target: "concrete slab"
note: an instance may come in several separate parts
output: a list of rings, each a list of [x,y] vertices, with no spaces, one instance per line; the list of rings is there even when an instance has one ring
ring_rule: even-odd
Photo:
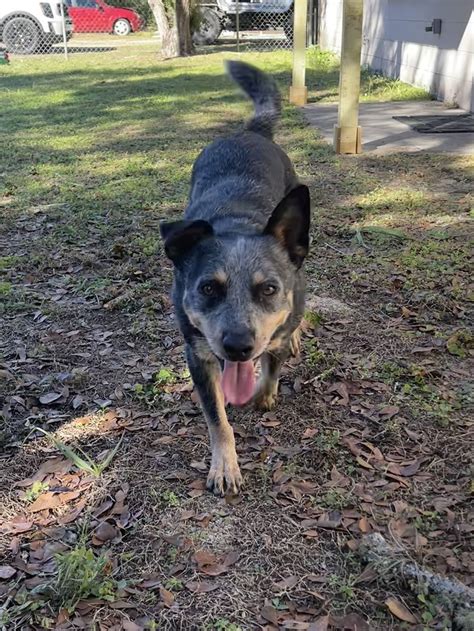
[[[387,153],[392,152],[449,152],[459,154],[474,154],[474,133],[423,134],[412,130],[409,126],[404,123],[394,120],[392,116],[404,116],[453,114],[457,115],[465,113],[465,110],[447,108],[443,103],[432,101],[399,101],[379,103],[360,103],[359,123],[362,127],[363,152]],[[309,104],[302,109],[309,123],[318,129],[326,141],[332,144],[333,140],[333,128],[337,121],[337,103],[332,104]]]

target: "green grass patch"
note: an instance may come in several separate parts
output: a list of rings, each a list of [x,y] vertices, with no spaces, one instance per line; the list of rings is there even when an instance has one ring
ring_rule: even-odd
[[[10,294],[12,290],[12,285],[11,283],[6,281],[2,281],[1,283],[0,281],[0,296],[6,296]]]
[[[74,611],[78,602],[91,597],[99,598],[108,601],[116,600],[117,583],[112,576],[112,567],[107,554],[96,555],[93,550],[82,544],[73,549],[56,557],[57,569],[56,577],[48,586],[54,603],[58,609],[65,608],[70,614]]]
[[[24,497],[25,501],[30,503],[35,501],[42,493],[49,490],[49,485],[40,481],[35,481],[29,489],[25,493]]]

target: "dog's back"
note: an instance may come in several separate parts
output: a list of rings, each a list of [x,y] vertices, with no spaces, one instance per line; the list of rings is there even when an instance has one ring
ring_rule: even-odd
[[[261,231],[277,203],[299,183],[289,158],[281,148],[273,142],[273,134],[281,112],[281,97],[274,79],[257,69],[238,61],[232,61],[227,64],[228,73],[254,103],[255,114],[247,123],[244,130],[234,135],[214,141],[203,150],[193,167],[189,205],[185,214],[186,219],[204,219],[211,223],[216,233],[238,232],[245,233]]]

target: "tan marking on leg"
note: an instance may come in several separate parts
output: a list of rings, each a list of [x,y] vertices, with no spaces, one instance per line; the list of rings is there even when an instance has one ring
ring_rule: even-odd
[[[254,401],[256,408],[263,411],[269,411],[275,407],[278,394],[278,380],[266,381],[268,382],[262,381],[258,385]]]
[[[301,343],[301,330],[299,326],[292,334],[290,340],[290,350],[293,357],[298,357],[300,353]]]
[[[196,338],[193,342],[193,349],[197,356],[203,361],[209,362],[214,360],[215,356],[206,339],[204,338]]]
[[[268,357],[263,356],[261,362],[261,374],[254,397],[254,403],[257,409],[268,411],[274,407],[276,403],[278,392],[278,379],[272,378],[269,370]]]
[[[276,351],[281,349],[283,342],[284,336],[282,335],[271,340],[271,341],[267,347],[266,351]]]
[[[237,494],[241,488],[242,482],[235,445],[235,440],[233,430],[228,421],[225,409],[224,397],[220,383],[220,373],[216,372],[213,380],[216,395],[219,419],[218,425],[210,419],[206,418],[209,431],[212,453],[211,464],[207,480],[207,488],[215,493],[214,494],[223,496],[226,491],[232,494]]]

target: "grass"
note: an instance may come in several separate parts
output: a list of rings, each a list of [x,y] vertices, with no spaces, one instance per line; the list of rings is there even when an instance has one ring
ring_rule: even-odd
[[[335,100],[338,94],[339,68],[339,61],[336,55],[328,51],[323,51],[316,47],[312,47],[307,54],[307,78],[308,88],[314,92],[310,96],[310,100],[328,102]],[[361,100],[366,102],[381,101],[425,100],[430,97],[425,90],[372,72],[367,68],[363,68],[361,75]]]
[[[113,567],[109,557],[106,553],[96,554],[93,549],[82,543],[78,543],[75,547],[63,553],[55,555],[55,575],[38,584],[32,592],[21,590],[16,594],[13,606],[6,610],[0,609],[0,623],[7,628],[25,619],[36,620],[38,629],[45,629],[52,628],[55,623],[56,612],[61,611],[68,616],[74,613],[79,602],[95,597],[103,602],[112,602],[117,599],[117,591],[126,585],[125,581],[116,581],[113,575]],[[36,618],[36,612],[41,610],[45,613]]]
[[[9,100],[1,115],[8,124],[1,127],[9,140],[9,164],[3,174],[3,210],[7,217],[25,208],[44,207],[51,218],[68,216],[68,222],[61,221],[52,232],[51,238],[60,237],[67,244],[85,237],[85,226],[91,227],[96,235],[111,236],[113,219],[125,215],[132,217],[139,208],[165,214],[178,209],[186,194],[188,170],[210,131],[206,126],[210,118],[215,130],[239,119],[241,105],[229,92],[229,83],[222,73],[222,54],[158,64],[154,48],[140,47],[139,51],[128,48],[125,60],[117,51],[85,56],[73,55],[67,65],[61,57],[25,58],[3,69],[3,94]],[[329,98],[320,83],[334,91],[337,85],[337,60],[315,49],[309,53],[308,86],[324,99]],[[288,83],[292,54],[284,52],[258,54],[260,64],[276,73],[282,85]],[[363,85],[375,100],[400,98],[400,82],[389,80],[379,85],[369,74],[364,74]],[[196,97],[207,102],[205,111],[194,106]],[[147,254],[153,251],[154,241],[143,243]],[[170,123],[165,130],[161,128],[160,122],[164,118]],[[156,188],[161,191],[161,201],[156,199]],[[81,196],[76,194],[80,182]],[[59,207],[46,207],[59,202]],[[404,98],[412,98],[408,90]],[[23,124],[28,119],[28,130]]]
[[[140,44],[96,54],[72,54],[68,64],[60,56],[17,58],[0,70],[0,142],[7,148],[0,171],[0,314],[1,435],[6,456],[0,456],[0,519],[8,523],[45,490],[55,495],[85,479],[79,495],[93,515],[127,492],[127,507],[120,508],[120,553],[108,542],[102,556],[80,535],[81,519],[61,525],[65,508],[30,518],[47,521],[20,535],[22,560],[37,551],[39,533],[49,543],[57,537],[81,542],[59,556],[53,611],[40,605],[33,611],[6,594],[10,627],[20,622],[38,629],[44,617],[54,629],[59,607],[74,608],[79,598],[106,597],[84,624],[120,625],[124,617],[106,603],[119,592],[121,578],[133,585],[131,617],[166,631],[193,623],[203,629],[242,630],[265,624],[260,611],[270,601],[278,616],[308,616],[312,620],[324,612],[356,611],[380,631],[401,628],[384,606],[387,595],[377,583],[359,584],[360,563],[348,564],[347,543],[361,535],[360,523],[384,532],[401,525],[395,507],[407,506],[406,547],[415,546],[418,559],[427,556],[436,570],[466,579],[469,546],[464,525],[470,487],[468,414],[471,397],[467,363],[473,352],[468,319],[472,308],[471,231],[472,158],[419,153],[337,157],[306,124],[300,112],[285,105],[278,139],[311,189],[314,213],[311,253],[307,261],[308,293],[335,298],[346,306],[345,314],[307,312],[302,360],[285,366],[278,408],[266,419],[252,410],[231,411],[246,487],[236,503],[215,500],[202,489],[209,458],[206,428],[190,394],[189,379],[169,300],[171,269],[163,255],[158,226],[161,219],[180,216],[186,203],[192,162],[204,145],[216,137],[239,128],[251,109],[222,74],[222,61],[234,53],[220,49],[190,58],[159,62],[153,42]],[[337,59],[316,49],[308,52],[308,85],[312,101],[337,98]],[[362,89],[365,100],[429,98],[422,90],[363,71]],[[195,551],[206,549],[218,556],[239,549],[240,561],[217,577],[201,575],[193,558]],[[241,54],[274,74],[286,95],[290,79],[290,52]],[[75,471],[32,483],[40,465],[62,455],[75,464]],[[163,608],[157,590],[139,588],[150,576],[174,594],[175,605]],[[273,584],[293,574],[298,580],[283,599],[273,599]],[[344,525],[318,528],[322,512],[343,514]],[[54,442],[24,440],[32,426],[58,437]],[[16,563],[9,534],[0,533],[7,563]],[[212,584],[213,592],[196,594],[186,586],[191,580]],[[408,604],[427,619],[438,614],[422,601]],[[41,404],[41,394],[52,391],[62,395],[50,404]],[[9,584],[15,591],[24,578],[21,568]],[[383,463],[365,458],[370,450],[387,458]],[[23,493],[11,484],[29,476]],[[398,409],[389,419],[379,412],[385,408]],[[449,514],[438,498],[449,498]],[[106,460],[99,455],[115,443]]]
[[[110,450],[100,462],[96,462],[78,446],[76,450],[70,447],[49,432],[37,427],[32,431],[40,431],[50,441],[52,445],[80,470],[85,472],[97,478],[101,476],[104,471],[111,463],[121,445],[122,439],[118,441],[114,448]]]
[[[48,590],[54,603],[61,609],[66,609],[70,614],[74,611],[79,601],[87,598],[94,597],[107,601],[112,601],[116,599],[117,584],[111,575],[113,569],[109,557],[104,553],[96,555],[93,550],[83,545],[78,545],[77,547],[56,557],[57,569],[57,574],[55,578],[48,586]]]
[[[26,491],[24,497],[25,501],[29,502],[33,502],[44,492],[49,490],[49,485],[45,484],[40,481],[36,481],[32,484],[31,488]]]

